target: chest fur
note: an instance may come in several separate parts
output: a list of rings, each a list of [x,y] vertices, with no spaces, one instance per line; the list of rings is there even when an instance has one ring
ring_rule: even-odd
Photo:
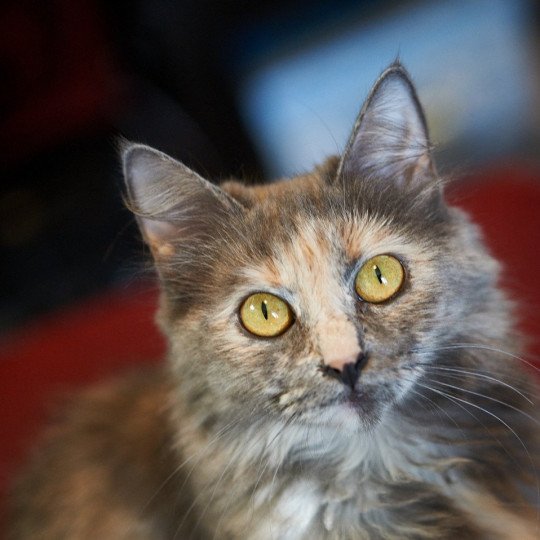
[[[529,540],[536,538],[534,524],[507,511],[492,497],[487,494],[473,492],[464,486],[456,486],[451,490],[423,491],[420,483],[416,493],[412,490],[407,497],[395,502],[395,507],[384,494],[391,486],[382,487],[368,484],[356,492],[336,491],[332,493],[324,492],[314,481],[300,480],[273,499],[272,503],[256,516],[252,515],[250,527],[246,527],[240,537],[252,540],[346,540],[372,540],[376,538],[391,540],[410,538],[442,539],[459,537],[475,539],[506,540],[517,538]],[[265,496],[264,489],[258,495]]]
[[[463,461],[441,456],[436,447],[427,442],[410,444],[403,438],[391,438],[402,443],[391,445],[383,437],[373,441],[377,452],[356,444],[343,449],[349,460],[343,460],[341,471],[329,465],[300,464],[292,468],[281,460],[271,463],[266,470],[268,474],[259,474],[240,491],[244,494],[231,500],[225,491],[221,495],[227,499],[226,508],[233,510],[221,523],[233,538],[260,540],[371,540],[375,539],[398,540],[418,538],[437,539],[453,538],[501,540],[515,538],[534,539],[533,530],[527,520],[510,513],[490,494],[465,479],[460,472],[460,465]],[[332,449],[335,456],[340,451],[338,446]],[[237,477],[247,479],[248,475]]]

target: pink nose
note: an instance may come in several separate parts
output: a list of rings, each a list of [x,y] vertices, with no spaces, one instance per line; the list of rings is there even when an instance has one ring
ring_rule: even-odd
[[[360,377],[361,372],[366,366],[368,358],[366,354],[360,353],[355,356],[349,356],[343,357],[338,360],[334,359],[325,362],[326,369],[322,370],[324,374],[340,381],[347,386],[354,390],[356,384]]]
[[[343,372],[345,366],[349,364],[353,364],[354,365],[357,361],[358,355],[354,354],[356,355],[352,355],[345,357],[341,357],[333,359],[328,360],[324,361],[327,366],[336,370],[340,372]]]

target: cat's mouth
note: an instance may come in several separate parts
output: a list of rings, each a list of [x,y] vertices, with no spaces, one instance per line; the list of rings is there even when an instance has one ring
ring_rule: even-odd
[[[375,389],[364,385],[360,386],[357,386],[351,389],[344,389],[342,393],[331,400],[320,405],[314,413],[315,422],[330,425],[336,425],[340,427],[348,426],[356,428],[360,426],[365,427],[375,425],[379,420],[384,407],[379,392]]]
[[[354,389],[349,391],[343,400],[345,404],[352,406],[354,408],[362,407],[366,402],[371,400],[370,396],[366,396],[366,393]]]
[[[375,410],[377,409],[378,400],[374,392],[364,387],[356,388],[348,390],[342,398],[342,405],[351,409],[364,418],[373,415]]]

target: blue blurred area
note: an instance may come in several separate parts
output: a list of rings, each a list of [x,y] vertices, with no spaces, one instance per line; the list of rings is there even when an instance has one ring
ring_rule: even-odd
[[[145,254],[132,217],[123,207],[121,170],[115,142],[119,135],[160,148],[214,182],[234,176],[250,182],[301,172],[342,149],[363,100],[379,73],[399,55],[414,79],[426,111],[434,142],[442,150],[437,157],[441,170],[465,170],[472,165],[497,163],[510,157],[517,163],[532,156],[538,165],[540,102],[537,43],[539,35],[540,3],[533,0],[196,0],[17,0],[9,0],[0,11],[0,68],[3,78],[0,129],[0,251],[0,331],[103,288],[122,284],[140,271]]]
[[[245,50],[240,54],[238,100],[239,108],[264,164],[265,171],[269,177],[285,176],[309,169],[327,155],[339,153],[343,148],[362,101],[380,72],[398,56],[411,73],[425,107],[433,142],[451,150],[450,162],[480,162],[515,151],[535,129],[532,111],[537,90],[532,70],[532,2],[525,0],[478,0],[458,1],[447,0],[424,2],[393,8],[365,20],[365,7],[361,2],[354,11],[349,4],[340,23],[334,14],[326,28],[319,18],[312,22],[311,42],[306,43],[306,27],[298,36],[289,25],[284,25],[273,41],[267,34],[275,27],[262,26],[258,33],[252,31],[254,49],[247,63]]]

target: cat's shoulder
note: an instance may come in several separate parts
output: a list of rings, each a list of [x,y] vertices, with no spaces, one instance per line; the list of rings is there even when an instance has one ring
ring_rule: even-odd
[[[171,436],[167,420],[170,390],[166,375],[162,367],[140,371],[96,385],[68,399],[51,421],[37,452],[13,492],[12,509],[20,529],[10,538],[25,538],[25,531],[41,530],[43,539],[62,537],[91,537],[90,530],[101,531],[105,537],[138,538],[154,530],[153,520],[146,520],[147,512],[157,507],[160,500],[170,495],[174,482],[166,482],[174,466]],[[71,514],[77,512],[76,520]]]
[[[97,445],[101,434],[104,440],[99,443],[106,446],[108,440],[104,437],[111,431],[117,432],[117,436],[126,443],[135,442],[135,438],[142,438],[141,443],[147,438],[150,443],[150,437],[145,437],[143,433],[152,432],[154,443],[166,436],[166,412],[169,406],[170,384],[165,370],[162,366],[149,368],[144,368],[92,385],[79,393],[73,393],[56,406],[45,436],[45,445],[53,443],[57,439],[74,435],[91,437]],[[89,447],[81,443],[81,452],[88,452]]]

